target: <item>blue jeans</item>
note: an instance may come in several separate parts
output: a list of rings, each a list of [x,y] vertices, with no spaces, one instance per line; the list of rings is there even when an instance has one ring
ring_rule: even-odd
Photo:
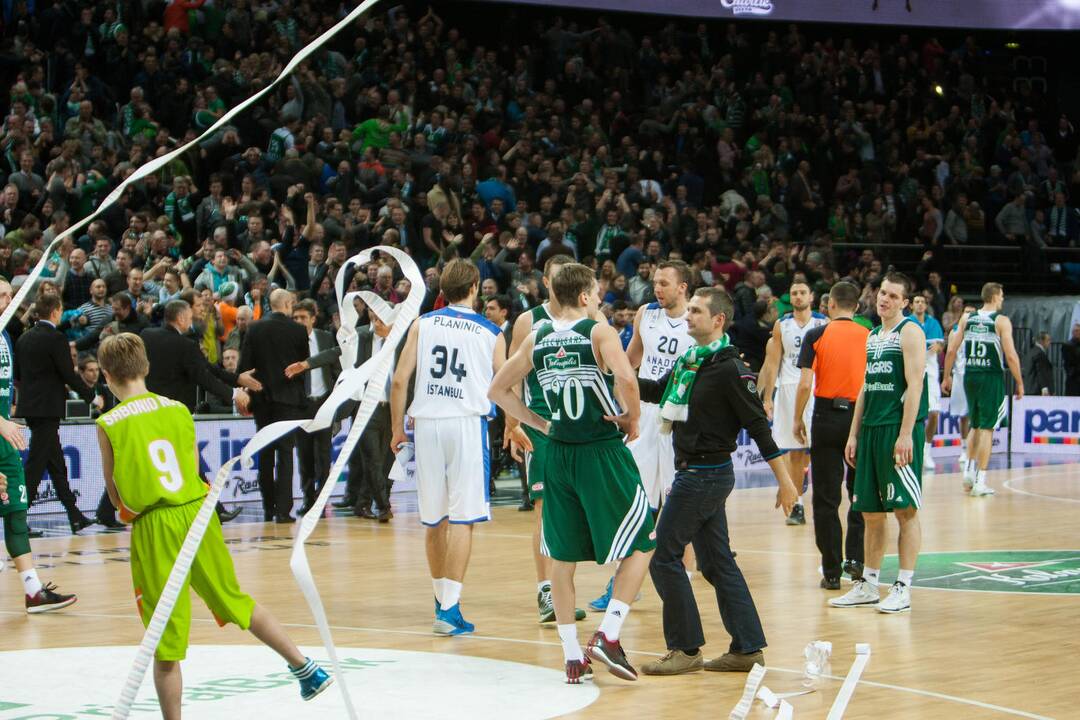
[[[683,559],[685,547],[692,542],[702,574],[714,588],[722,621],[731,638],[730,651],[744,654],[756,652],[766,646],[762,626],[748,587],[730,549],[725,504],[736,482],[731,464],[723,467],[680,470],[676,474],[671,492],[664,502],[657,527],[657,548],[650,564],[650,574],[663,603],[663,627],[668,650],[694,650],[705,644],[701,620],[690,582],[685,573]]]

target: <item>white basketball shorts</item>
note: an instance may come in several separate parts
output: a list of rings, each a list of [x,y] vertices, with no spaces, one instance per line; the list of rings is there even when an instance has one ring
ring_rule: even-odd
[[[794,424],[795,402],[798,383],[779,384],[776,390],[773,411],[773,421],[772,430],[773,438],[780,450],[804,450],[808,448],[808,443],[801,442],[796,439],[794,433]],[[812,394],[803,411],[803,419],[808,435],[810,431],[814,400]]]
[[[490,472],[489,438],[486,418],[475,416],[448,418],[415,418],[415,456],[418,503],[421,522],[427,526],[434,526],[447,519],[454,524],[470,524],[490,520],[489,476]]]
[[[658,509],[662,500],[671,489],[675,473],[672,434],[660,434],[660,420],[659,405],[642,402],[641,406],[639,426],[639,437],[627,446],[631,451],[640,474],[650,507],[654,510]]]
[[[942,397],[940,383],[936,373],[932,375],[927,374],[928,396],[928,412],[940,412],[941,408],[941,401]]]
[[[964,374],[954,374],[949,405],[949,414],[954,417],[963,417],[967,415],[968,409],[964,384]]]

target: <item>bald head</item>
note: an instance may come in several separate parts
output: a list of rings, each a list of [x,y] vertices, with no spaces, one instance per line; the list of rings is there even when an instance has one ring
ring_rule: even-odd
[[[291,315],[292,307],[294,300],[294,296],[290,291],[280,288],[272,291],[269,297],[271,310],[275,312],[281,312],[287,315]]]

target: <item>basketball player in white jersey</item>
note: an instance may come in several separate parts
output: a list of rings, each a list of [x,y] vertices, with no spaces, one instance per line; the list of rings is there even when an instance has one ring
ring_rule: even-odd
[[[536,512],[536,523],[533,536],[533,551],[537,582],[537,601],[540,623],[552,623],[556,620],[551,592],[552,560],[541,552],[541,534],[543,510],[543,470],[547,447],[546,438],[542,433],[524,428],[517,419],[507,414],[504,447],[509,446],[511,457],[524,464],[529,494]],[[551,290],[551,280],[561,267],[576,262],[571,256],[559,254],[551,257],[546,261],[542,281],[549,297],[548,301],[521,313],[515,321],[510,342],[510,355],[514,354],[536,326],[552,320],[559,312],[558,302]],[[529,407],[546,418],[550,415],[534,370],[526,377],[524,399]],[[576,609],[577,620],[585,619],[584,610]]]
[[[656,301],[642,306],[636,312],[633,335],[627,350],[627,356],[640,377],[652,380],[660,380],[674,367],[676,359],[695,343],[689,335],[687,325],[688,289],[691,277],[690,270],[683,261],[661,262],[653,275],[653,288]],[[628,445],[639,471],[650,506],[655,516],[671,488],[675,473],[672,435],[660,433],[659,405],[642,402],[639,437]],[[590,603],[590,610],[605,611],[614,585],[610,580],[605,593]],[[688,546],[684,558],[685,567],[690,571],[696,564],[692,549]]]
[[[420,317],[411,327],[394,375],[391,389],[392,449],[396,454],[407,441],[404,424],[405,406],[414,370],[413,399],[407,413],[413,418],[418,502],[421,522],[426,526],[426,552],[436,600],[434,632],[445,636],[473,632],[474,626],[463,619],[459,603],[471,549],[473,524],[490,520],[489,489],[489,457],[487,419],[493,407],[486,396],[494,374],[506,359],[506,345],[501,329],[473,310],[480,283],[479,270],[468,260],[452,260],[443,270],[439,284],[448,306]]]
[[[793,311],[784,315],[773,327],[772,335],[766,347],[766,357],[759,376],[759,386],[766,412],[773,422],[773,436],[779,448],[786,451],[789,474],[801,495],[806,470],[809,459],[808,448],[794,435],[795,415],[795,398],[801,374],[797,364],[804,337],[809,330],[827,323],[827,317],[812,310],[813,294],[807,282],[797,281],[790,286],[789,295]],[[787,520],[787,525],[805,525],[805,511],[800,499]],[[813,410],[813,394],[805,407],[803,420],[806,427],[810,427]]]

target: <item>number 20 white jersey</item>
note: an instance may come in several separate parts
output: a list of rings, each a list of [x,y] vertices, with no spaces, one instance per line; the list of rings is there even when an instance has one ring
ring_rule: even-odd
[[[654,302],[647,305],[642,315],[641,326],[638,330],[643,346],[643,354],[638,376],[647,379],[658,380],[674,368],[676,359],[687,351],[694,342],[688,333],[686,314],[673,319],[658,303]]]
[[[417,362],[414,386],[414,398],[407,414],[415,418],[446,418],[490,415],[492,406],[487,397],[493,376],[493,359],[495,344],[501,329],[480,315],[463,306],[449,306],[422,316],[418,319]]]

